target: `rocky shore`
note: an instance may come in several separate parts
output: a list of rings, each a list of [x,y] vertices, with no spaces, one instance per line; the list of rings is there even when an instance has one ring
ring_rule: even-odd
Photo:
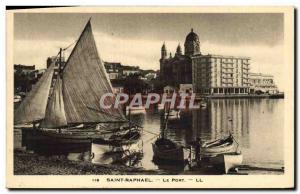
[[[50,157],[40,156],[36,154],[24,151],[14,150],[14,174],[17,175],[91,175],[95,174],[100,175],[120,175],[153,174],[164,174],[163,172],[154,170],[146,170],[142,168],[134,167],[130,167],[119,165],[105,165],[93,164],[89,162],[75,161],[70,161],[65,158],[61,157]]]

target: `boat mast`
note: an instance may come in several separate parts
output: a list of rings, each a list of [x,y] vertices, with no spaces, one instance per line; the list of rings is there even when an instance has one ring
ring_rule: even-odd
[[[128,109],[128,113],[129,125],[129,130],[131,127],[131,108],[129,103]],[[129,92],[129,99],[131,95],[130,89]]]
[[[62,75],[61,77],[62,65],[62,48],[60,48],[59,55],[59,70],[58,77],[59,75],[61,79]],[[61,133],[61,127],[58,127],[58,132]]]
[[[60,48],[59,55],[59,74],[61,74],[62,64],[62,48]]]
[[[170,105],[169,105],[166,117],[165,118],[166,107],[165,105],[164,111],[165,109],[164,113],[165,121],[164,126],[162,130],[162,138],[165,138],[165,131],[167,128],[168,121],[170,110]]]

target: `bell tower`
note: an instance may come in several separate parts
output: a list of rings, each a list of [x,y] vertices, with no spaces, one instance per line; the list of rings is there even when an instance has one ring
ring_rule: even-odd
[[[164,42],[161,49],[161,59],[166,59],[167,57],[167,50]]]

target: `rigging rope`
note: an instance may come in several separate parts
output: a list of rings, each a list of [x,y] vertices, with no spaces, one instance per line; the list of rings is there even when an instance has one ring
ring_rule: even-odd
[[[64,51],[68,49],[80,39],[76,39],[76,40],[65,48],[63,48],[63,52]]]

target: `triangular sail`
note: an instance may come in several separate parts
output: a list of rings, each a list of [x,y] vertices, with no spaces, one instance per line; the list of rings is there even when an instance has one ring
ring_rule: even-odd
[[[59,75],[56,81],[54,88],[47,105],[45,117],[41,124],[41,127],[46,128],[51,128],[67,126],[67,123],[65,114],[63,97],[62,92],[62,81]]]
[[[113,93],[109,80],[108,80],[104,66],[98,54],[92,31],[90,20],[85,27],[78,41],[70,55],[63,71],[63,90],[64,104],[67,122],[70,123],[87,123],[110,122],[114,122],[125,121],[125,118],[120,108],[118,109],[102,109],[100,106],[100,99],[103,94],[108,93]],[[112,99],[110,103],[114,103]]]
[[[31,123],[37,121],[38,121],[44,118],[50,89],[54,70],[54,64],[53,62],[50,66],[42,76],[38,82],[36,83],[17,109],[14,114],[14,123],[17,124]]]

